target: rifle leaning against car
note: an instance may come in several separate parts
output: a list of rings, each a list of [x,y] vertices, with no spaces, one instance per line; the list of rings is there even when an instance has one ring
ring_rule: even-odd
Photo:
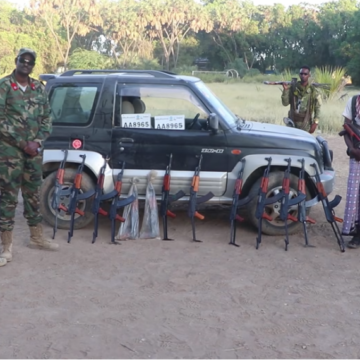
[[[290,188],[291,160],[291,158],[285,159],[288,164],[284,174],[284,177],[282,185],[282,190],[284,196],[281,200],[280,215],[280,219],[284,221],[285,229],[285,249],[286,251],[289,244],[288,235],[288,230],[287,219],[295,222],[300,221],[303,225],[306,246],[310,246],[308,242],[306,223],[307,222],[314,224],[316,222],[307,216],[306,215],[306,191],[305,180],[304,159],[298,160],[302,165],[299,175],[298,179],[298,183],[297,196],[291,199]],[[295,217],[289,213],[297,204],[298,216],[299,217]]]
[[[68,154],[68,150],[62,150],[64,153],[64,157],[60,164],[56,174],[54,189],[53,195],[52,197],[51,206],[55,212],[55,221],[53,229],[53,234],[52,239],[54,239],[57,231],[58,216],[61,211],[67,212],[67,208],[61,203],[61,197],[70,195],[70,188],[66,189],[63,189],[64,182],[65,166]]]
[[[95,189],[88,190],[86,193],[80,193],[81,187],[82,176],[86,157],[86,155],[84,154],[78,156],[82,158],[82,161],[78,167],[72,186],[70,190],[70,199],[67,211],[71,216],[70,224],[70,228],[68,234],[68,239],[67,241],[69,244],[73,235],[75,217],[76,212],[78,215],[83,216],[86,214],[81,210],[77,208],[78,201],[85,200],[91,197],[95,194]]]
[[[298,183],[298,196],[302,196],[303,200],[298,203],[298,216],[297,220],[302,223],[305,241],[305,247],[313,247],[315,246],[309,244],[308,239],[307,227],[307,223],[315,224],[316,222],[315,220],[306,215],[306,196],[305,173],[305,169],[304,167],[305,161],[303,157],[301,160],[297,160],[301,163],[301,169],[299,174]]]
[[[287,221],[290,220],[295,222],[298,220],[289,213],[290,207],[307,198],[301,195],[295,196],[290,205],[290,185],[291,163],[291,158],[287,159],[283,159],[287,162],[287,167],[284,173],[284,176],[282,184],[282,188],[280,194],[282,194],[280,209],[280,220],[284,221],[285,231],[285,250],[287,250],[289,244],[288,233],[288,225]]]
[[[190,191],[190,195],[188,209],[188,216],[190,217],[192,225],[193,241],[196,242],[201,242],[201,240],[196,239],[195,226],[195,217],[201,220],[203,220],[205,217],[197,211],[197,205],[205,202],[211,199],[215,195],[211,192],[207,193],[207,194],[197,198],[197,194],[199,189],[200,176],[202,157],[201,153],[199,160],[198,166],[196,168],[192,180]]]
[[[243,175],[246,161],[244,157],[241,161],[241,168],[238,174],[235,184],[233,194],[233,198],[230,216],[231,229],[230,234],[230,240],[229,244],[238,247],[240,246],[236,242],[236,222],[243,222],[244,218],[238,215],[238,209],[248,204],[256,195],[254,196],[247,195],[244,199],[239,199],[241,195],[243,183]]]
[[[136,200],[136,198],[133,194],[124,199],[120,199],[122,186],[122,180],[124,173],[125,166],[125,162],[122,162],[122,166],[121,171],[117,175],[117,179],[114,188],[114,193],[116,190],[116,195],[114,196],[110,207],[109,216],[111,223],[111,244],[121,244],[115,241],[115,227],[116,221],[124,222],[126,220],[118,214],[118,209],[130,204]]]
[[[111,242],[115,243],[115,220],[122,222],[126,220],[118,214],[117,211],[118,209],[127,205],[134,201],[135,197],[132,195],[125,199],[120,200],[119,197],[121,193],[122,178],[125,164],[123,161],[123,166],[121,172],[117,175],[117,180],[112,191],[106,194],[103,193],[104,184],[105,176],[105,172],[109,158],[104,158],[104,163],[100,170],[97,183],[95,190],[95,194],[92,207],[92,211],[95,219],[94,223],[94,227],[92,243],[94,243],[98,235],[98,223],[99,215],[105,216],[110,218],[111,222]],[[113,199],[110,208],[109,212],[105,210],[101,207],[101,202],[110,200]]]
[[[176,201],[185,196],[184,191],[180,190],[176,194],[170,195],[170,182],[171,178],[170,174],[171,172],[172,158],[172,154],[170,154],[169,164],[167,165],[165,173],[163,180],[162,192],[162,196],[160,208],[160,216],[162,216],[163,222],[163,240],[170,241],[174,239],[168,238],[167,227],[167,217],[175,218],[177,216],[169,210],[169,206],[172,202]]]
[[[335,216],[334,208],[339,204],[342,198],[337,194],[331,202],[329,200],[322,183],[321,180],[317,164],[315,163],[310,165],[315,168],[315,173],[316,187],[317,189],[318,197],[322,204],[326,219],[331,225],[339,246],[341,251],[341,252],[345,252],[345,246],[343,238],[340,230],[336,222],[342,223],[343,219]]]
[[[256,239],[256,249],[258,249],[261,242],[262,228],[262,219],[265,219],[269,221],[273,220],[271,216],[266,213],[265,210],[266,205],[273,204],[278,201],[284,196],[284,192],[280,192],[274,196],[267,198],[266,196],[268,192],[269,175],[270,173],[272,158],[270,157],[265,159],[268,163],[267,167],[265,168],[264,172],[258,192],[258,196],[257,205],[256,209],[255,214],[256,219],[258,219],[258,235]]]
[[[54,192],[52,197],[51,206],[55,213],[55,221],[53,229],[53,239],[54,239],[57,231],[58,223],[58,217],[60,212],[68,213],[69,212],[68,208],[62,201],[63,198],[70,196],[72,190],[71,187],[64,188],[64,183],[65,167],[67,159],[68,154],[68,150],[62,150],[64,153],[64,157],[60,164],[56,174],[54,189]],[[74,212],[83,217],[84,212],[76,207]]]

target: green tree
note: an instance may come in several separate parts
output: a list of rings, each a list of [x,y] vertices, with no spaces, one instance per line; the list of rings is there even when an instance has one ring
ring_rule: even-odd
[[[58,60],[56,53],[55,43],[51,37],[45,42],[44,40],[49,34],[47,27],[32,16],[30,16],[23,11],[15,8],[14,5],[7,2],[0,2],[0,74],[2,75],[10,73],[14,69],[15,65],[14,60],[20,47],[28,47],[32,48],[37,52],[38,56],[33,74],[35,77],[44,72],[52,72],[56,67]]]
[[[107,51],[114,59],[117,66],[124,67],[130,66],[140,59],[151,59],[152,55],[153,46],[147,37],[145,30],[147,23],[145,19],[139,13],[143,5],[134,0],[123,0],[118,2],[108,1],[104,1],[101,5],[100,13],[103,19],[107,19],[103,24],[102,31],[106,40]]]
[[[202,11],[201,5],[192,0],[147,0],[141,2],[143,11],[142,15],[147,22],[147,31],[150,37],[157,40],[161,45],[165,62],[166,69],[170,70],[170,59],[173,58],[173,65],[176,67],[179,55],[180,45],[187,36],[192,32],[197,32],[201,30],[210,31],[211,27],[211,23],[208,18],[206,13]]]
[[[44,20],[50,32],[56,43],[58,52],[62,60],[63,65],[65,69],[67,68],[69,55],[75,35],[85,35],[91,31],[93,24],[97,25],[101,23],[102,20],[98,13],[97,5],[95,0],[30,0],[30,13]]]

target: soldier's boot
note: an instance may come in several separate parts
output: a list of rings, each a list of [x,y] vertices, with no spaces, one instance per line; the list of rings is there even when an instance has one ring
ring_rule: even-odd
[[[43,231],[41,224],[37,224],[36,226],[29,226],[30,232],[30,242],[28,246],[31,248],[39,249],[52,250],[56,250],[60,247],[59,246],[58,244],[53,242],[49,239],[44,238]]]
[[[0,267],[6,265],[7,261],[5,258],[0,258]]]
[[[10,262],[12,259],[12,231],[3,231],[5,232],[1,232],[1,236],[2,250],[0,256],[0,258],[2,258],[6,259],[6,262]],[[3,264],[4,265],[7,263]]]

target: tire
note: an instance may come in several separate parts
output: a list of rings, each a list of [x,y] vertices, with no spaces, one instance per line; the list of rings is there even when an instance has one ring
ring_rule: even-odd
[[[43,181],[40,192],[40,210],[44,220],[53,227],[55,223],[55,212],[51,205],[57,171],[54,171],[48,176]],[[92,222],[95,217],[91,211],[92,201],[93,196],[78,203],[78,208],[84,211],[86,215],[82,216],[75,214],[74,229],[79,229],[83,228]],[[63,211],[60,211],[58,218],[58,223],[57,227],[60,229],[69,229],[70,225],[71,216]],[[62,188],[65,189],[69,188],[72,184],[76,174],[76,169],[67,168],[69,169],[65,169],[64,178],[64,184]],[[94,188],[95,186],[89,175],[83,172],[80,192],[84,193]],[[69,200],[69,196],[62,198],[64,205],[68,205]]]
[[[279,215],[280,207],[280,201],[265,207],[265,212],[273,218],[272,222],[265,219],[262,220],[262,234],[271,235],[275,236],[284,235],[285,231],[285,226]],[[258,229],[258,219],[256,219],[255,214],[257,203],[257,196],[261,182],[261,177],[254,184],[251,189],[249,195],[255,198],[249,203],[247,208],[248,212],[248,217],[251,223]],[[284,173],[279,171],[269,173],[268,191],[266,197],[271,197],[278,193],[281,190]],[[290,174],[290,193],[293,197],[297,196],[298,178],[296,175]],[[300,231],[302,228],[302,223],[289,221],[288,219],[288,231],[290,235]],[[292,216],[297,217],[298,213],[296,204],[289,212]],[[308,189],[306,189],[307,197],[308,199],[310,197]],[[308,208],[307,214],[311,211]]]

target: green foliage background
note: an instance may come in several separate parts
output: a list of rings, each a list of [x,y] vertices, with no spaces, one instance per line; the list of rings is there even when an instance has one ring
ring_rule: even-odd
[[[301,66],[306,65],[314,69],[343,69],[346,75],[350,75],[354,84],[360,84],[360,8],[358,0],[346,0],[330,1],[317,6],[304,3],[287,7],[280,4],[255,6],[251,1],[225,0],[207,0],[200,2],[193,0],[91,0],[91,6],[85,6],[84,0],[30,0],[29,6],[22,9],[4,0],[0,2],[0,75],[9,73],[14,68],[14,59],[19,48],[25,46],[34,48],[39,55],[34,74],[60,71],[67,68],[137,68],[166,69],[181,73],[191,73],[196,67],[193,61],[197,58],[205,58],[209,60],[206,70],[221,71],[235,68],[243,81],[258,81],[261,75],[270,70],[280,75],[286,69],[296,73]]]

